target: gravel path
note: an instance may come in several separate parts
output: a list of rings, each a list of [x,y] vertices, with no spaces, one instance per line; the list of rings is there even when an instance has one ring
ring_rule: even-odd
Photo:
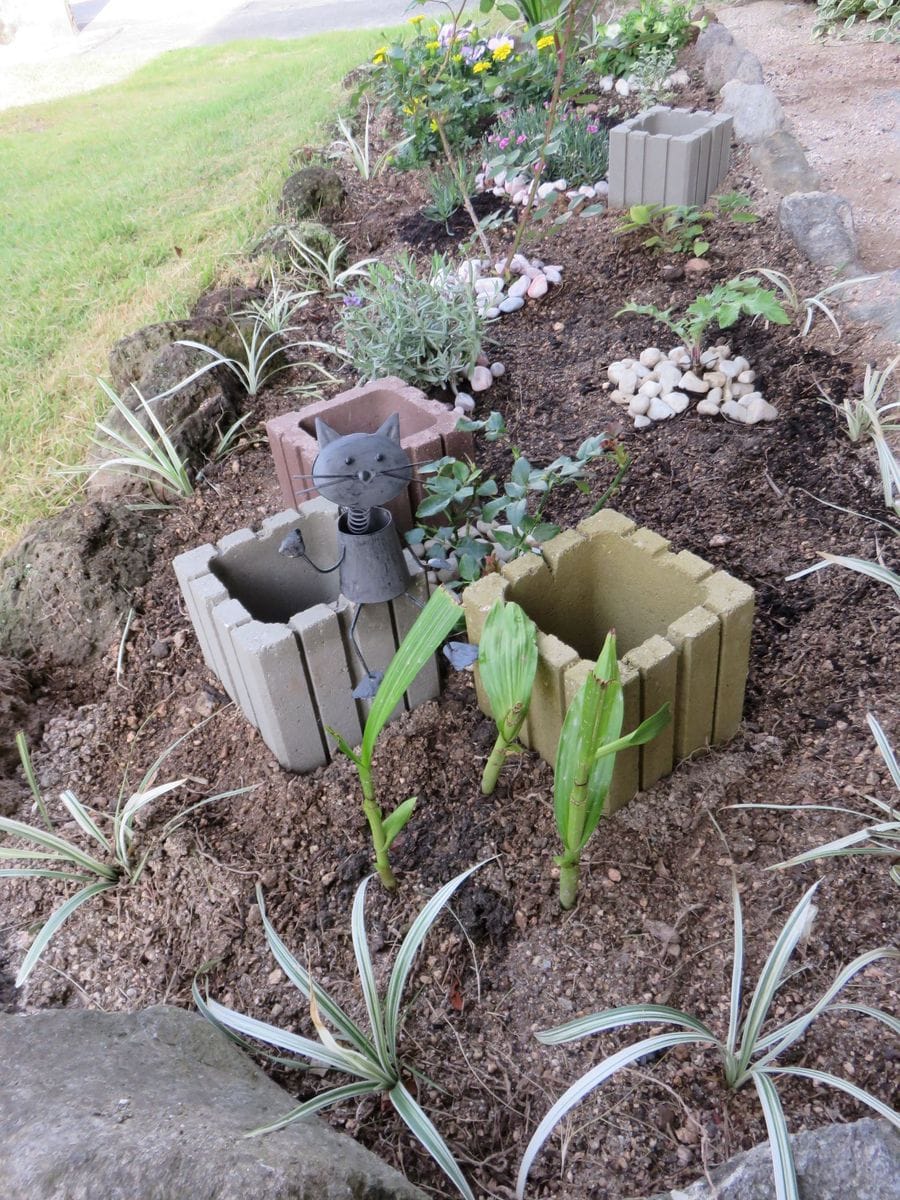
[[[900,197],[900,46],[863,40],[812,40],[815,8],[776,0],[760,0],[746,5],[721,7],[718,15],[737,40],[761,59],[766,82],[776,94],[811,165],[821,174],[823,188],[846,196],[852,205],[862,259],[869,271],[884,271],[900,267],[900,225],[896,219]]]

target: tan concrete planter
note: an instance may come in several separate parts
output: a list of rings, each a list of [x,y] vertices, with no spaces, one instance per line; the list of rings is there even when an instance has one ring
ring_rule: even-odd
[[[337,555],[336,509],[329,501],[319,498],[265,520],[259,532],[243,529],[178,556],[173,565],[207,666],[284,767],[297,772],[308,771],[330,760],[336,747],[324,727],[336,729],[352,745],[358,745],[370,701],[355,701],[350,694],[364,673],[349,640],[349,626],[354,606],[338,593],[338,573],[320,574],[304,561],[279,555],[278,546],[289,530],[300,527],[310,556],[321,566],[334,562]],[[356,629],[366,659],[383,670],[420,610],[403,595],[390,603],[365,606]],[[405,706],[410,709],[439,694],[437,664],[432,660],[406,693]],[[426,579],[419,563],[406,551],[407,564],[414,579],[409,590],[423,602],[427,599]]]
[[[703,205],[724,179],[729,167],[732,120],[730,116],[703,111],[692,112],[658,105],[612,128],[609,137],[608,204],[611,209],[651,203],[685,205]]]
[[[311,482],[310,475],[318,450],[315,433],[315,420],[319,416],[341,435],[357,432],[372,433],[393,413],[399,413],[401,444],[415,466],[449,455],[458,457],[471,456],[473,447],[471,434],[456,432],[457,415],[441,403],[428,399],[424,393],[395,377],[386,377],[341,393],[333,398],[269,420],[266,427],[285,507],[295,507],[317,492],[305,490]],[[388,504],[400,533],[412,529],[414,513],[421,497],[420,485],[413,481],[406,492]]]
[[[596,660],[607,632],[616,629],[625,704],[624,732],[629,732],[668,700],[674,719],[654,742],[618,755],[610,796],[610,808],[618,807],[671,771],[675,763],[707,745],[728,740],[737,730],[741,720],[754,606],[752,589],[689,552],[672,553],[666,539],[608,509],[544,544],[542,556],[524,555],[466,588],[463,595],[468,637],[477,643],[487,614],[497,596],[520,604],[538,627],[539,666],[523,740],[552,765],[566,708]],[[478,684],[479,703],[486,713],[490,710]]]

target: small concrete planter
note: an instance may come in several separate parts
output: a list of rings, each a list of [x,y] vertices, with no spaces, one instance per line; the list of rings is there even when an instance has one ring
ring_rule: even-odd
[[[215,546],[209,543],[178,556],[173,565],[206,663],[285,769],[300,773],[330,761],[336,746],[324,727],[334,728],[353,746],[359,744],[370,701],[355,701],[351,694],[364,673],[348,637],[354,606],[338,592],[338,573],[319,574],[307,562],[278,554],[278,545],[290,530],[300,528],[309,554],[317,564],[331,564],[337,557],[336,509],[329,501],[319,498],[265,520],[259,533],[245,528],[226,536]],[[367,661],[384,670],[419,611],[405,595],[389,603],[364,607],[356,631]],[[432,659],[405,695],[408,710],[438,695],[439,683],[436,663]],[[413,579],[409,591],[423,603],[427,598],[426,576],[411,554],[404,552]]]
[[[443,404],[429,399],[419,390],[405,384],[398,377],[386,377],[342,393],[329,400],[311,405],[298,412],[291,412],[268,421],[266,427],[285,506],[296,507],[306,498],[318,493],[306,490],[318,449],[315,432],[315,419],[320,416],[339,434],[374,433],[389,416],[398,412],[402,445],[414,466],[435,460],[445,455],[471,456],[473,449],[471,434],[456,432],[458,417]],[[415,511],[421,498],[421,485],[413,481],[406,492],[387,504],[399,533],[413,528]]]
[[[610,795],[610,809],[615,809],[671,771],[675,763],[705,746],[730,739],[740,724],[747,673],[754,603],[752,589],[689,552],[672,553],[667,540],[609,509],[544,544],[542,556],[524,555],[468,587],[463,594],[468,637],[479,642],[486,616],[496,598],[518,602],[538,627],[539,665],[523,740],[552,766],[566,708],[596,661],[607,631],[616,629],[625,707],[623,732],[629,732],[668,700],[674,720],[652,743],[618,754]],[[487,699],[477,683],[480,707],[489,714]]]
[[[608,204],[611,209],[651,203],[686,205],[703,205],[724,179],[729,168],[732,121],[731,116],[655,106],[612,128],[609,137]]]

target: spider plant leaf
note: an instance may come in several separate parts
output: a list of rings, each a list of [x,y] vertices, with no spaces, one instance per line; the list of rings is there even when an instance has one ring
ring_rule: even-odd
[[[53,825],[44,801],[36,776],[24,732],[20,731],[16,734],[15,742],[25,777],[41,818],[48,831],[53,832]]]
[[[753,1071],[753,1080],[759,1097],[767,1128],[773,1165],[776,1200],[800,1200],[796,1172],[785,1115],[775,1086],[765,1073]]]
[[[572,1041],[595,1033],[642,1023],[668,1022],[715,1040],[715,1036],[705,1024],[688,1014],[668,1006],[649,1004],[640,1004],[614,1008],[575,1019],[557,1027],[537,1032],[535,1036],[542,1044],[553,1045]]]
[[[53,936],[67,919],[83,904],[97,895],[115,885],[114,881],[103,880],[91,884],[75,894],[54,911],[37,934],[24,959],[15,981],[17,988],[22,986],[36,965]]]
[[[516,1191],[517,1200],[523,1200],[527,1178],[534,1161],[553,1129],[563,1117],[597,1087],[618,1071],[646,1055],[656,1053],[675,1045],[700,1044],[716,1041],[711,1036],[704,1037],[693,1032],[680,1032],[676,1031],[653,1036],[626,1047],[601,1061],[574,1083],[554,1104],[537,1127],[524,1153],[517,1178]]]
[[[392,1086],[393,1080],[381,1068],[377,1061],[355,1051],[342,1048],[335,1050],[317,1041],[288,1031],[238,1012],[206,997],[203,1013],[215,1022],[238,1033],[262,1042],[300,1055],[321,1066],[338,1070],[377,1085],[381,1089]]]
[[[377,987],[365,927],[365,896],[371,875],[361,882],[355,893],[351,916],[351,931],[353,947],[367,1011],[379,1061],[386,1070],[399,1073],[396,1049],[396,1042],[389,1040],[386,1034],[383,1008]]]
[[[881,755],[884,760],[896,788],[900,791],[900,764],[877,718],[871,713],[867,713],[866,719],[874,736]]]
[[[325,989],[315,982],[310,974],[287,948],[268,918],[263,890],[257,883],[256,896],[267,942],[277,962],[288,978],[309,1001],[314,996],[319,1007],[334,1027],[363,1055],[371,1059],[376,1059],[376,1051],[372,1042],[350,1018]]]
[[[792,581],[834,565],[860,573],[878,582],[886,584],[893,589],[900,600],[900,574],[894,572],[880,564],[859,558],[833,555],[829,553],[820,552],[820,557],[823,561],[785,578],[787,582]]]
[[[108,854],[113,855],[113,846],[103,833],[99,829],[86,807],[75,795],[71,790],[66,789],[60,795],[60,799],[63,805],[84,832],[94,839]]]
[[[201,799],[183,809],[168,821],[164,825],[159,838],[164,840],[180,828],[193,813],[213,803],[252,792],[257,785],[249,785],[219,793]]]
[[[726,1053],[729,1058],[734,1055],[737,1043],[741,1002],[741,992],[743,971],[744,951],[743,924],[741,902],[736,880],[732,878],[734,940],[734,953],[731,982],[729,1024],[726,1042]]]
[[[95,875],[112,882],[116,881],[119,873],[117,867],[100,861],[82,851],[75,845],[56,835],[9,818],[0,818],[0,832],[31,842],[48,850],[58,853],[62,858]]]
[[[780,1074],[807,1078],[842,1091],[869,1107],[892,1124],[894,1128],[900,1130],[900,1116],[895,1110],[866,1091],[849,1081],[821,1070],[794,1066],[766,1067],[765,1075]]]
[[[327,1108],[335,1106],[345,1100],[377,1093],[382,1090],[379,1084],[361,1081],[330,1089],[313,1097],[274,1122],[254,1129],[245,1134],[247,1138],[259,1136],[279,1130],[298,1120],[312,1115]]]
[[[795,907],[782,928],[759,976],[743,1027],[738,1063],[739,1074],[746,1071],[751,1057],[756,1049],[761,1027],[767,1016],[775,995],[780,985],[788,961],[801,938],[807,930],[814,896],[820,881],[818,881],[809,888]]]
[[[127,865],[129,852],[133,836],[133,822],[138,812],[156,799],[184,785],[188,780],[184,778],[179,780],[169,782],[132,794],[114,820],[115,832],[116,856],[123,866]]]
[[[900,1037],[900,1020],[892,1015],[868,1005],[857,1003],[847,1003],[830,1005],[827,1011],[832,1012],[843,1011],[859,1013],[881,1022],[887,1026],[895,1036]]]
[[[393,1106],[415,1137],[440,1167],[466,1200],[475,1200],[474,1195],[457,1163],[443,1139],[427,1115],[418,1103],[399,1081],[387,1094]]]
[[[0,859],[27,860],[42,860],[50,862],[69,862],[67,856],[57,853],[10,847],[0,845]]]
[[[508,744],[516,737],[527,715],[538,664],[537,628],[518,604],[497,599],[493,605],[486,619],[478,650],[478,670],[499,732]]]
[[[89,883],[97,880],[95,875],[77,874],[70,871],[58,870],[47,868],[23,868],[0,868],[0,878],[37,878],[56,879],[70,882]]]
[[[364,763],[370,763],[378,737],[403,695],[430,657],[434,655],[442,641],[455,629],[461,618],[462,608],[446,589],[440,587],[433,593],[400,645],[386,672],[373,701],[366,721],[360,757]]]
[[[484,860],[457,876],[439,890],[420,911],[410,927],[399,949],[388,985],[385,1001],[385,1033],[389,1044],[396,1047],[399,1031],[399,1012],[403,991],[414,959],[423,941],[449,899],[468,877],[491,860]]]

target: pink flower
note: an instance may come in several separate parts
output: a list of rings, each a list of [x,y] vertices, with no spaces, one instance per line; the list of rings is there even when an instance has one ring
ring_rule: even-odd
[[[508,146],[510,141],[509,137],[503,137],[499,139],[498,145],[500,149],[506,149]]]
[[[520,145],[527,141],[527,138],[525,134],[517,135],[516,141],[516,145]]]
[[[587,127],[587,132],[591,134],[595,134],[599,132],[599,126],[595,124],[589,124]]]

